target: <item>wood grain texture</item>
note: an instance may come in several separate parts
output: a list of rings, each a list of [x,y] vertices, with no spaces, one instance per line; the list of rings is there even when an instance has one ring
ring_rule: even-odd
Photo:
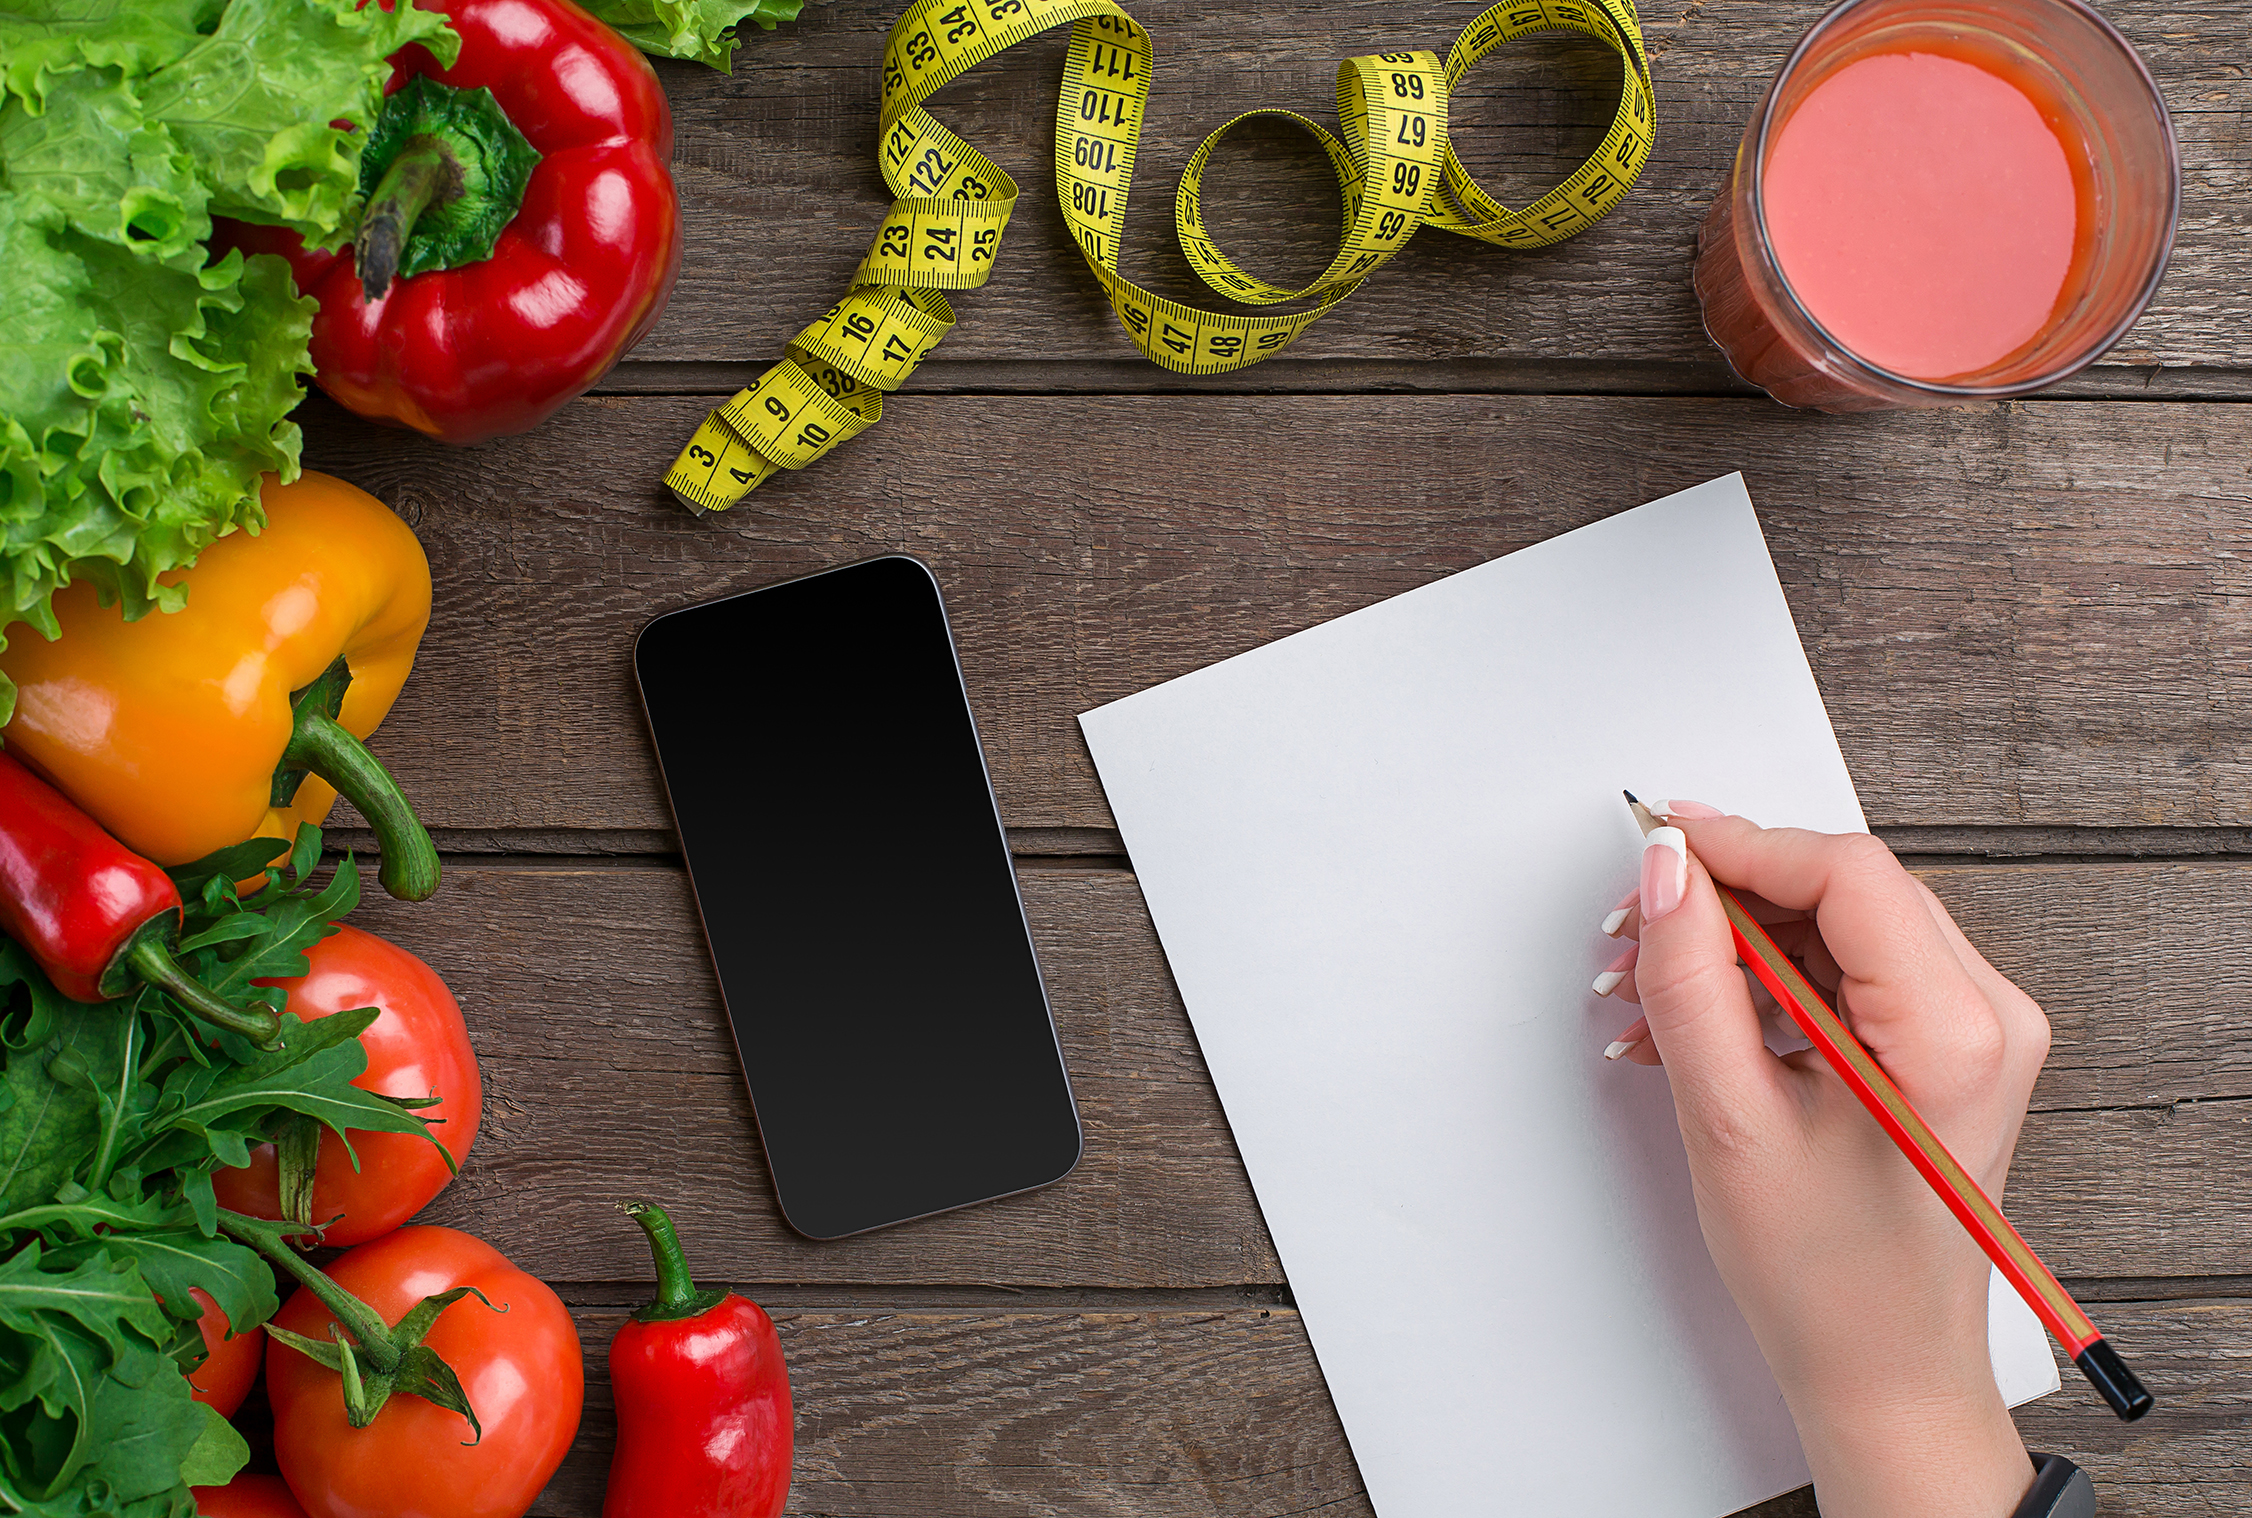
[[[2252,406],[2060,402],[1842,419],[1799,415],[1757,400],[1490,396],[962,397],[903,399],[875,431],[717,518],[692,519],[656,482],[709,403],[686,398],[620,397],[577,403],[534,434],[458,452],[309,406],[307,461],[372,489],[417,525],[435,566],[438,611],[417,672],[377,742],[433,826],[471,830],[666,829],[629,665],[635,631],[657,612],[885,551],[921,555],[943,584],[1005,820],[1017,828],[1111,825],[1074,718],[1083,710],[1696,482],[1743,467],[1808,652],[1872,821],[1883,826],[2235,827],[2252,811],[2242,712],[2252,708],[2252,562],[2236,549],[2252,488]],[[725,651],[715,669],[730,691],[756,692],[757,651]]]
[[[706,1269],[735,1281],[1176,1288],[1279,1282],[1284,1279],[1132,875],[1112,870],[1027,870],[1023,886],[1086,1128],[1086,1159],[1068,1180],[1041,1192],[834,1244],[809,1243],[781,1224],[682,875],[669,868],[455,865],[437,902],[416,908],[378,899],[354,919],[424,955],[461,994],[487,1080],[487,1117],[471,1162],[426,1218],[474,1230],[547,1279],[572,1282],[636,1280],[648,1273],[640,1235],[621,1226],[611,1204],[644,1192],[676,1210]],[[2048,1008],[2056,1038],[2013,1173],[2008,1210],[2036,1249],[2064,1276],[2174,1278],[2241,1270],[2252,1205],[2238,1181],[2252,1159],[2252,1060],[2233,1039],[2252,993],[2252,864],[1954,866],[1924,874],[1991,959]],[[1588,1059],[1630,1014],[1590,1004]],[[1590,974],[1608,954],[1589,913]],[[1618,1079],[1656,1080],[1656,1073],[1621,1066]]]
[[[1227,1311],[917,1311],[873,1305],[862,1311],[776,1312],[797,1403],[797,1459],[789,1512],[851,1518],[1042,1518],[1113,1514],[1121,1518],[1367,1518],[1371,1511],[1297,1313],[1285,1308]],[[2106,1518],[2177,1518],[2239,1512],[2248,1469],[2243,1429],[2252,1412],[2252,1307],[2241,1301],[2119,1303],[2107,1316],[2160,1402],[2147,1422],[2120,1425],[2067,1368],[2065,1389],[2016,1413],[2031,1448],[2064,1453],[2095,1475]],[[587,1412],[572,1452],[533,1510],[537,1518],[595,1518],[616,1429],[603,1357],[625,1307],[575,1308],[589,1367]],[[1810,1488],[1748,1510],[1741,1518],[1817,1518]]]
[[[1478,356],[1632,360],[1709,358],[1688,277],[1697,224],[1732,159],[1752,104],[1798,35],[1825,8],[1820,0],[1698,0],[1641,7],[1659,97],[1657,148],[1634,193],[1604,224],[1554,249],[1515,255],[1430,230],[1291,349],[1298,359],[1453,359]],[[649,360],[772,361],[786,340],[841,295],[889,200],[875,167],[877,57],[899,0],[842,0],[746,45],[732,79],[687,65],[661,67],[677,120],[676,168],[686,213],[687,257],[673,310],[636,354]],[[1218,311],[1236,309],[1195,281],[1173,241],[1171,206],[1177,175],[1201,137],[1241,110],[1275,105],[1332,121],[1336,65],[1344,56],[1410,47],[1444,49],[1483,7],[1479,0],[1432,0],[1408,10],[1384,0],[1287,0],[1250,7],[1223,0],[1135,0],[1126,8],[1153,33],[1157,64],[1123,266],[1130,279]],[[2120,0],[2103,8],[2149,62],[2173,113],[2184,162],[2184,213],[2172,271],[2151,310],[2112,357],[2135,364],[2243,364],[2252,354],[2252,290],[2242,278],[2245,237],[2251,226],[2242,17],[2231,7],[2171,0]],[[940,92],[932,111],[1019,180],[1023,192],[992,281],[958,303],[962,324],[939,351],[949,360],[1134,358],[1061,221],[1049,165],[1063,42],[1060,31],[1006,53]],[[1459,150],[1472,173],[1504,202],[1525,205],[1593,148],[1618,92],[1616,57],[1592,42],[1539,37],[1490,58],[1467,80],[1454,112]],[[1338,195],[1315,149],[1283,127],[1255,126],[1224,147],[1206,181],[1206,210],[1216,238],[1250,268],[1279,280],[1310,277],[1334,251]],[[1173,382],[1148,365],[1147,389]]]
[[[797,1404],[796,1459],[788,1512],[849,1518],[969,1518],[1100,1514],[1128,1518],[1374,1518],[1298,1314],[1286,1308],[1224,1312],[933,1312],[872,1309],[864,1312],[776,1312]],[[570,1455],[532,1510],[534,1518],[591,1518],[598,1513],[616,1426],[602,1357],[626,1310],[576,1308],[589,1374],[587,1412]],[[1741,1518],[1816,1518],[1809,1490],[1748,1509]]]

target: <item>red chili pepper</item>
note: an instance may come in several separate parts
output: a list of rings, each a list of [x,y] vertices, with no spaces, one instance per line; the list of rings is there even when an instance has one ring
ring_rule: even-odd
[[[656,1298],[619,1329],[609,1350],[618,1432],[602,1518],[777,1518],[788,1496],[793,1450],[793,1414],[787,1372],[774,1324],[760,1307],[739,1295],[719,1290],[697,1291],[668,1215],[653,1205],[635,1202],[627,1208],[649,1236],[660,1283]]]
[[[59,991],[77,1002],[96,1003],[122,997],[138,979],[160,987],[205,1020],[263,1043],[274,1038],[280,1023],[270,1009],[235,1007],[191,978],[171,956],[182,921],[182,896],[164,869],[126,849],[69,800],[11,756],[0,753],[0,928],[32,955]]]
[[[567,0],[416,0],[447,15],[462,44],[455,66],[443,69],[418,45],[396,54],[389,101],[363,152],[361,185],[368,198],[356,250],[306,251],[295,234],[268,228],[231,227],[230,240],[251,252],[274,251],[291,261],[299,289],[320,302],[310,339],[317,381],[332,398],[361,415],[406,425],[454,445],[527,430],[591,386],[656,323],[677,275],[682,243],[677,195],[669,171],[674,136],[668,105],[652,67],[634,46]]]

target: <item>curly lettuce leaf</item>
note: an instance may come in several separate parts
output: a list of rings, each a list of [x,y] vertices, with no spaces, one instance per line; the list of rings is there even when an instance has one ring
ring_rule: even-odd
[[[51,82],[36,113],[28,105],[0,112],[0,157],[11,193],[50,207],[81,233],[160,262],[188,256],[209,232],[208,192],[191,157],[163,125],[150,122],[135,95],[108,70],[84,70]]]
[[[401,3],[388,10],[347,0],[230,0],[211,35],[140,83],[140,94],[148,119],[166,126],[212,187],[211,213],[293,228],[312,246],[335,246],[346,233],[357,195],[360,149],[381,110],[392,53],[418,42],[446,65],[458,57],[459,39],[440,14]]]
[[[314,245],[336,245],[351,231],[361,144],[379,111],[391,53],[416,42],[448,62],[460,45],[442,16],[403,0],[387,9],[353,0],[10,0],[0,15],[0,639],[19,620],[52,637],[51,595],[66,584],[89,579],[130,618],[178,605],[184,593],[159,581],[230,530],[261,527],[260,476],[296,477],[301,437],[287,417],[301,398],[313,303],[297,296],[285,264],[269,257],[205,260],[214,214],[286,226]],[[0,676],[0,724],[12,713],[14,688]]]
[[[582,6],[646,53],[701,62],[728,73],[742,30],[751,24],[771,31],[781,22],[797,18],[805,0],[582,0]]]
[[[16,0],[0,12],[0,88],[23,98],[35,111],[40,109],[49,78],[88,68],[117,67],[129,76],[151,72],[195,47],[217,7],[213,0],[73,0],[73,4]]]
[[[312,370],[307,345],[314,303],[297,295],[285,263],[268,255],[246,261],[237,253],[204,267],[200,252],[162,263],[67,228],[53,207],[24,196],[0,196],[0,278],[14,285],[11,309],[0,315],[0,554],[0,624],[22,619],[52,637],[51,595],[74,579],[91,578],[132,617],[178,601],[180,592],[157,579],[239,524],[262,525],[257,489],[265,471],[295,477],[299,429],[286,419],[299,400],[298,376]]]

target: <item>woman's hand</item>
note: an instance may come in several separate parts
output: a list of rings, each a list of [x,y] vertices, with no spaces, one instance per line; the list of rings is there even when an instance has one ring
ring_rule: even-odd
[[[1610,1051],[1668,1071],[1709,1250],[1782,1387],[1808,1456],[1825,1518],[2007,1518],[2029,1487],[2033,1471],[1992,1377],[1986,1323],[1989,1262],[1819,1053],[1771,1054],[1712,879],[1728,882],[1818,985],[1955,1156],[1997,1202],[2049,1035],[2042,1011],[1970,946],[1940,903],[1873,837],[1765,829],[1697,803],[1667,802],[1668,820],[1688,836],[1689,860],[1659,841],[1645,851],[1642,889],[1604,926],[1640,940],[1607,989],[1641,1003],[1645,1015]]]

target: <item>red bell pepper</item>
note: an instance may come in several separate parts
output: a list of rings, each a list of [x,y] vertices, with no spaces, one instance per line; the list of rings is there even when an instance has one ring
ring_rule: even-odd
[[[319,301],[310,344],[318,385],[348,409],[459,445],[526,430],[593,385],[659,319],[678,271],[682,242],[677,195],[668,169],[674,140],[669,108],[652,67],[634,46],[567,0],[416,0],[423,8],[444,11],[462,40],[457,64],[445,70],[418,44],[396,54],[388,101],[363,153],[361,185],[368,199],[356,248],[308,252],[293,233],[265,227],[234,227],[229,239],[249,252],[274,251],[291,261],[299,290]]]
[[[722,1290],[696,1291],[674,1229],[664,1210],[644,1202],[626,1207],[650,1238],[658,1275],[658,1295],[619,1329],[611,1344],[609,1365],[619,1428],[603,1508],[603,1518],[778,1518],[788,1497],[793,1451],[793,1412],[787,1373],[775,1327],[765,1311],[745,1298]]]
[[[276,1014],[261,1006],[237,1007],[190,977],[171,955],[182,921],[183,900],[174,882],[159,866],[125,848],[69,800],[11,756],[0,752],[0,928],[27,951],[63,995],[86,1004],[116,999],[141,981],[157,985],[206,1021],[264,1043],[280,1028]]]

